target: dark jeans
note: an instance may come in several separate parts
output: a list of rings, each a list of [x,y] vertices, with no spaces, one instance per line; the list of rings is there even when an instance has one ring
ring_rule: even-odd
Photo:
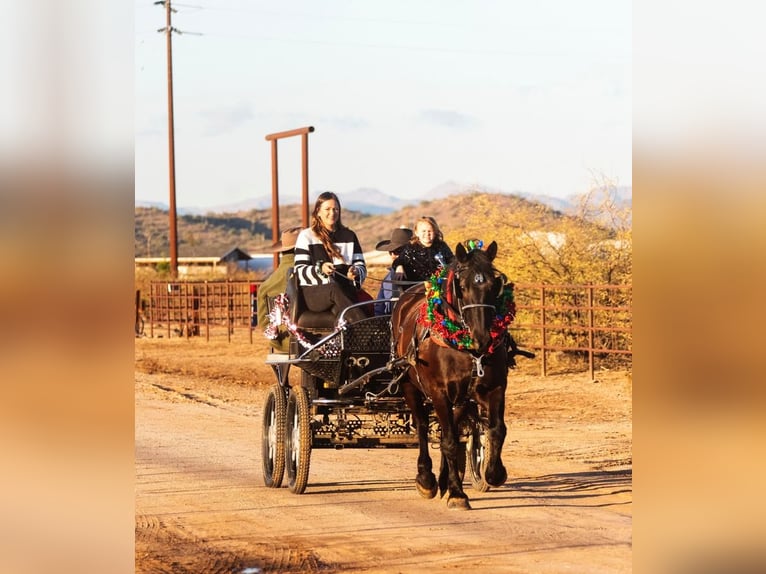
[[[355,290],[352,285],[347,287],[338,282],[332,282],[327,284],[301,287],[305,304],[310,311],[319,312],[330,310],[336,317],[347,307],[358,302]],[[368,317],[360,306],[348,311],[344,316],[345,320],[349,322],[354,322]]]

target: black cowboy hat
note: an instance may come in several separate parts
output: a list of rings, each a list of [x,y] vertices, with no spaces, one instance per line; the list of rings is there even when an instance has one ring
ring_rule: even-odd
[[[405,228],[397,228],[392,231],[391,239],[382,241],[377,244],[375,250],[382,251],[392,252],[410,243],[413,233],[411,229]]]

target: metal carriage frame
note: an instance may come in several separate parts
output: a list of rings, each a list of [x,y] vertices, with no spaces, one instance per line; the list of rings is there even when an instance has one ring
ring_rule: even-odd
[[[418,441],[410,412],[403,397],[399,383],[408,368],[407,360],[394,354],[390,315],[375,316],[350,323],[344,321],[345,310],[338,319],[339,327],[329,330],[301,333],[315,340],[308,348],[303,348],[297,336],[291,336],[289,353],[271,352],[265,362],[271,366],[277,381],[270,389],[264,405],[262,424],[262,452],[264,485],[273,488],[281,487],[286,474],[288,488],[293,493],[302,494],[307,487],[312,449],[417,447]],[[463,430],[462,442],[466,456],[461,458],[463,473],[467,469],[472,486],[484,492],[489,488],[483,477],[485,432],[485,419],[477,410]],[[429,408],[429,439],[432,445],[439,445],[441,428]],[[301,376],[290,378],[296,368]]]

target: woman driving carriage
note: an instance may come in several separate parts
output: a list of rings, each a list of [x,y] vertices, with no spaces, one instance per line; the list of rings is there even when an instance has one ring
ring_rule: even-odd
[[[342,224],[340,201],[335,193],[327,191],[320,194],[317,199],[312,213],[310,227],[301,231],[296,241],[294,270],[307,308],[314,312],[330,311],[337,317],[344,309],[358,302],[358,291],[366,277],[367,271],[362,249],[356,234],[350,229]],[[357,307],[348,310],[344,316],[350,322],[363,319],[367,316],[362,308]]]

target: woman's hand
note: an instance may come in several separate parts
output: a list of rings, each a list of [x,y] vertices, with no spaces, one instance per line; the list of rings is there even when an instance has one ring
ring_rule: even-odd
[[[323,262],[321,265],[321,271],[324,275],[329,277],[333,272],[334,272],[335,268],[334,264],[330,262]]]
[[[358,272],[357,268],[353,265],[351,265],[348,270],[347,274],[347,278],[352,281],[353,281],[357,278],[358,274]]]

